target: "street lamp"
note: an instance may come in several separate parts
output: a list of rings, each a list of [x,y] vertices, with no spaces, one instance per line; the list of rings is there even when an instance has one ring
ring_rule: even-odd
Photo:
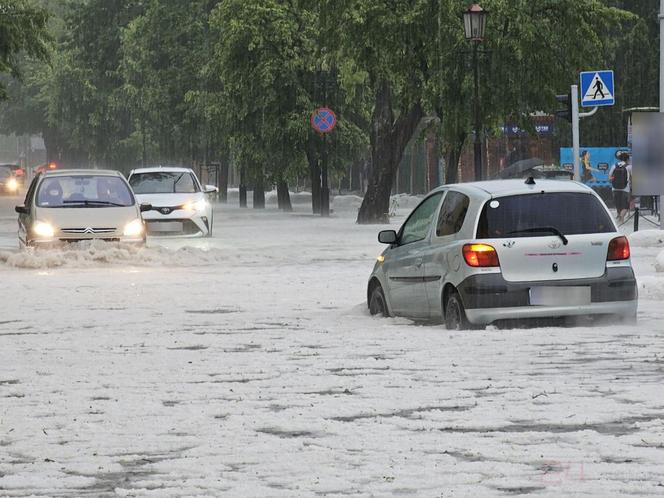
[[[479,81],[478,46],[484,39],[486,20],[488,12],[477,4],[472,4],[464,13],[464,26],[466,39],[473,43],[473,60],[474,82],[474,118],[475,123],[474,148],[474,160],[475,180],[478,181],[482,179],[482,152],[480,135],[481,129]]]

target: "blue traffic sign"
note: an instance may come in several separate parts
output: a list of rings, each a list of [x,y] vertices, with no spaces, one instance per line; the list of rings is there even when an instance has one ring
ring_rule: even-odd
[[[601,70],[599,71],[589,71],[580,73],[581,105],[585,107],[607,106],[611,106],[615,104],[614,80],[614,75],[612,70]]]

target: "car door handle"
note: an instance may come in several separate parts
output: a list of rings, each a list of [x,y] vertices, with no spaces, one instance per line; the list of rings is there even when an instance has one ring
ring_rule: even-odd
[[[423,258],[418,258],[416,261],[416,267],[419,268],[423,265]]]

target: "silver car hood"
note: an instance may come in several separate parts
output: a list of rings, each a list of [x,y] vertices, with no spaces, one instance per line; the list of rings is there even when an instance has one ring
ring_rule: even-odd
[[[125,226],[125,224],[140,217],[139,211],[136,205],[125,207],[83,207],[61,208],[53,208],[35,207],[35,211],[33,219],[36,220],[50,223],[56,228],[120,228]]]

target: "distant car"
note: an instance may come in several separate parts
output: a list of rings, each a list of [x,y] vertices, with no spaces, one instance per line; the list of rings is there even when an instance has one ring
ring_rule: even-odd
[[[503,180],[442,186],[430,193],[409,216],[398,233],[392,230],[380,231],[379,241],[390,245],[379,257],[369,281],[367,296],[370,313],[443,321],[448,329],[464,329],[498,322],[533,318],[594,317],[609,317],[615,321],[635,322],[637,309],[637,287],[630,259],[630,248],[627,238],[618,232],[608,208],[591,188],[573,181],[529,179],[525,180]]]
[[[216,187],[208,185],[202,186],[194,172],[190,168],[174,167],[155,167],[132,170],[129,176],[129,182],[139,202],[152,205],[153,210],[144,214],[149,235],[180,236],[211,236],[213,227],[213,211],[207,195],[219,191]]]
[[[13,164],[0,164],[0,193],[10,195],[17,195],[23,187],[24,179],[24,171],[20,166]]]
[[[100,170],[53,170],[37,175],[33,180],[27,192],[24,205],[16,206],[18,217],[18,238],[21,247],[97,239],[140,244],[145,244],[145,227],[140,211],[151,209],[149,205],[139,206],[126,180],[120,172]]]
[[[46,172],[52,170],[58,169],[58,165],[54,162],[49,162],[51,163],[45,163],[35,167],[33,172],[35,175]]]

